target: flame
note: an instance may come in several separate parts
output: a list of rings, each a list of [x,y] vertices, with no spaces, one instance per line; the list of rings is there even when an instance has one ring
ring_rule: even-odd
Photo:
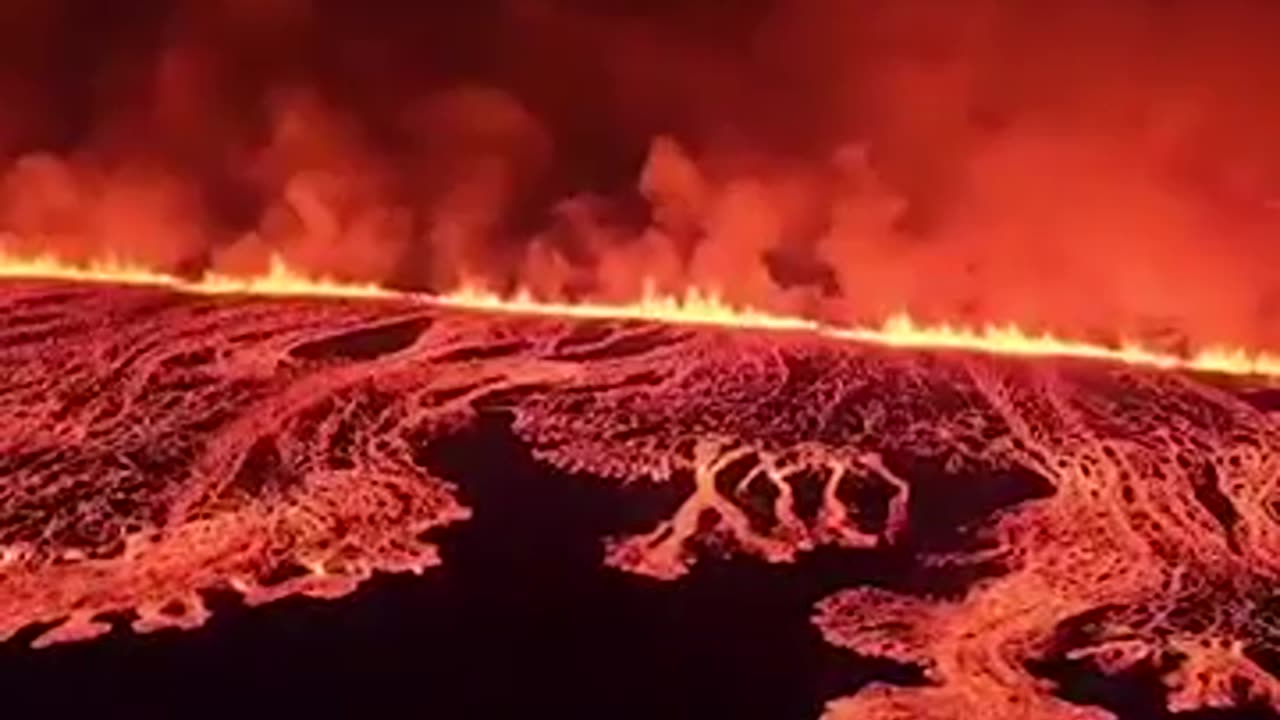
[[[559,303],[534,300],[526,291],[507,298],[471,286],[437,299],[443,304],[494,311],[545,314],[589,318],[618,318],[776,330],[810,331],[831,338],[908,349],[944,349],[991,354],[1033,357],[1068,357],[1168,369],[1239,375],[1280,377],[1280,354],[1248,351],[1240,348],[1207,347],[1189,356],[1160,352],[1128,340],[1115,347],[1062,338],[1050,333],[1032,334],[1014,325],[987,325],[977,328],[944,324],[922,326],[905,313],[894,314],[877,327],[839,327],[804,318],[772,314],[748,307],[740,307],[724,302],[719,296],[692,288],[680,297],[655,294],[650,285],[640,300],[629,304]]]
[[[648,284],[640,300],[623,304],[541,301],[524,290],[505,297],[470,283],[446,295],[398,292],[373,284],[354,284],[298,272],[279,257],[273,257],[265,274],[244,277],[210,273],[193,281],[110,258],[79,265],[48,255],[27,258],[0,251],[0,279],[45,279],[118,284],[160,286],[191,294],[353,298],[397,298],[471,310],[600,319],[630,319],[681,324],[808,332],[835,339],[908,349],[942,349],[1010,356],[1075,358],[1173,370],[1185,370],[1244,376],[1280,377],[1280,353],[1250,351],[1242,348],[1208,347],[1187,355],[1172,354],[1127,341],[1115,347],[1058,337],[1050,333],[1030,333],[1014,325],[957,326],[948,324],[920,325],[904,312],[890,317],[881,326],[840,327],[805,318],[775,314],[725,302],[719,295],[692,288],[680,296],[659,294]]]
[[[321,276],[311,276],[292,270],[280,256],[273,256],[265,273],[254,276],[234,276],[210,272],[195,281],[148,269],[138,264],[113,258],[106,258],[79,265],[64,261],[52,255],[25,257],[9,253],[0,248],[0,279],[39,279],[116,284],[161,286],[188,293],[211,295],[245,295],[366,298],[377,297],[395,297],[397,293],[373,284],[352,284]]]
[[[682,296],[663,295],[655,291],[652,283],[647,283],[640,300],[624,304],[581,302],[569,303],[537,300],[527,291],[520,291],[511,296],[505,297],[470,284],[436,299],[442,304],[465,308],[495,311],[558,315],[583,318],[630,319],[687,324],[696,324],[779,330],[821,331],[824,327],[821,323],[806,318],[773,314],[748,307],[735,306],[725,302],[716,294],[690,287]]]
[[[149,270],[139,265],[111,258],[95,260],[83,265],[68,263],[50,254],[28,257],[12,254],[0,247],[0,279],[42,279],[122,284],[175,286],[182,284],[178,278]]]
[[[242,277],[213,273],[208,273],[191,288],[196,292],[207,294],[237,294],[279,296],[307,296],[365,298],[382,298],[395,297],[400,294],[375,284],[359,284],[349,283],[322,276],[311,276],[292,270],[279,255],[271,257],[268,271],[263,275]]]

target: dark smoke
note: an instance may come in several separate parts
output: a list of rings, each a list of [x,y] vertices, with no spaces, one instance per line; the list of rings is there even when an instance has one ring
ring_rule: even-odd
[[[876,319],[902,308],[929,319],[1015,321],[1071,333],[1279,345],[1276,230],[1280,228],[1280,5],[1240,0],[1073,0],[753,0],[740,2],[539,0],[436,3],[251,0],[134,1],[16,0],[0,5],[0,150],[7,158],[0,209],[8,248],[80,259],[110,255],[181,273],[259,271],[274,252],[313,273],[446,290],[467,279],[505,290],[520,284],[548,296],[631,298],[650,280],[673,291],[694,283],[742,302],[837,320]]]

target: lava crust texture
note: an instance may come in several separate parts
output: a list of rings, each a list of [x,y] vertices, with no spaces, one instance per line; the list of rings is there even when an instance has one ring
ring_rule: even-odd
[[[199,591],[231,586],[253,604],[293,594],[341,596],[376,571],[420,571],[440,561],[427,531],[469,518],[449,479],[431,473],[425,451],[491,409],[511,413],[514,430],[548,466],[624,483],[679,482],[689,493],[670,516],[644,534],[603,538],[607,563],[629,572],[674,579],[717,554],[739,553],[783,563],[826,544],[852,553],[907,549],[904,578],[951,575],[967,579],[946,589],[913,579],[897,587],[851,587],[819,602],[813,620],[831,644],[917,667],[927,682],[911,687],[874,683],[827,706],[830,718],[1103,718],[1107,711],[1070,702],[1028,667],[1053,658],[1090,663],[1104,673],[1159,665],[1173,710],[1280,702],[1280,684],[1265,667],[1278,639],[1275,584],[1280,571],[1280,438],[1268,391],[1216,379],[1090,363],[896,351],[794,334],[464,312],[402,301],[347,302],[196,297],[155,290],[27,283],[5,286],[0,304],[0,638],[40,625],[37,645],[89,638],[110,628],[103,616],[130,612],[138,632],[199,625],[208,615]],[[976,516],[948,510],[965,503],[986,509]]]

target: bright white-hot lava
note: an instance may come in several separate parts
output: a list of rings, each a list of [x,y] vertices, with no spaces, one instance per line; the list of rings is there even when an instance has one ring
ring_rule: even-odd
[[[138,265],[111,259],[80,264],[64,262],[53,256],[24,257],[0,252],[0,279],[51,279],[118,284],[157,285],[195,294],[237,294],[270,296],[410,299],[469,309],[599,319],[634,319],[660,322],[810,332],[833,338],[904,348],[952,350],[1006,355],[1080,358],[1167,369],[1179,369],[1237,375],[1280,376],[1280,353],[1234,347],[1205,347],[1185,355],[1163,352],[1129,340],[1110,346],[1061,337],[1049,332],[1031,332],[1012,324],[980,326],[920,323],[904,312],[890,316],[879,326],[837,326],[802,317],[783,315],[724,302],[719,295],[691,288],[681,295],[659,294],[649,286],[641,297],[630,303],[566,302],[539,300],[525,290],[506,296],[471,285],[443,295],[395,291],[375,284],[349,283],[296,271],[277,255],[272,258],[267,272],[257,275],[237,276],[210,272],[195,280],[152,271]]]

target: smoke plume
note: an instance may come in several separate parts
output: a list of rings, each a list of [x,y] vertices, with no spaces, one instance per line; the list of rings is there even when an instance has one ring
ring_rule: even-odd
[[[468,281],[504,291],[523,286],[545,297],[626,300],[651,285],[676,292],[694,284],[738,302],[842,322],[876,320],[901,309],[930,320],[1013,322],[1090,337],[1280,345],[1280,133],[1279,6],[1243,0],[1036,1],[1032,0],[753,0],[734,3],[540,0],[416,4],[290,0],[216,0],[111,4],[66,0],[21,0],[0,6],[0,154],[0,229],[5,247],[80,260],[108,255],[179,273],[260,271],[274,254],[305,270],[348,279],[444,291]]]

